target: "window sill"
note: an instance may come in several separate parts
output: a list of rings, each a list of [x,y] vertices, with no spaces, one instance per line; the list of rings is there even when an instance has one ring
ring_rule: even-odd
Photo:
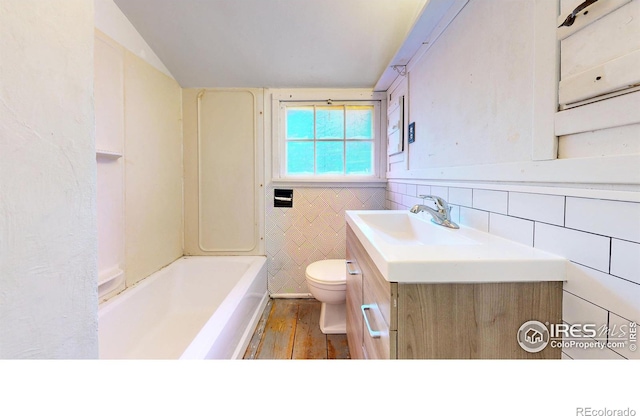
[[[271,180],[272,184],[279,187],[341,187],[364,188],[386,187],[387,181],[386,179],[376,178],[357,178],[328,177],[324,178],[275,178]]]

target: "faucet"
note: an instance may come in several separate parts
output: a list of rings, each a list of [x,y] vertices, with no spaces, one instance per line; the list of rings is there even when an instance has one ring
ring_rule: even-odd
[[[416,214],[425,211],[433,216],[432,221],[436,224],[450,228],[456,229],[460,228],[457,224],[451,221],[450,212],[451,208],[445,200],[437,196],[427,195],[419,195],[419,197],[423,199],[423,204],[415,204],[410,210],[410,212]],[[435,203],[437,210],[424,205],[425,198],[431,200]]]

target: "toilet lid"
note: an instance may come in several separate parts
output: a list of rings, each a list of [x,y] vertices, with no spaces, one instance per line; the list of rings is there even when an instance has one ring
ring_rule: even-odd
[[[306,269],[306,277],[311,280],[326,284],[344,284],[346,281],[346,276],[345,259],[338,259],[336,260],[325,260],[317,261],[309,265]]]

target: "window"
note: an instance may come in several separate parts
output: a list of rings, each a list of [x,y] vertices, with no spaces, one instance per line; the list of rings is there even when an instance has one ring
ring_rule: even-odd
[[[337,178],[376,178],[378,174],[377,162],[379,151],[378,143],[380,120],[379,112],[380,108],[379,102],[372,101],[362,102],[336,102],[330,103],[324,102],[280,102],[281,125],[280,130],[281,143],[280,176],[286,178],[295,178],[304,179],[321,178],[333,180]]]

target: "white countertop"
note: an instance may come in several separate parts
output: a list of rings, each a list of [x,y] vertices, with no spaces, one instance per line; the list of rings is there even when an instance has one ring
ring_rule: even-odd
[[[384,277],[390,282],[411,283],[470,283],[544,281],[566,281],[566,259],[561,257],[484,232],[463,226],[458,229],[451,229],[432,223],[428,213],[413,214],[408,211],[387,210],[389,211],[346,211],[346,220]]]

